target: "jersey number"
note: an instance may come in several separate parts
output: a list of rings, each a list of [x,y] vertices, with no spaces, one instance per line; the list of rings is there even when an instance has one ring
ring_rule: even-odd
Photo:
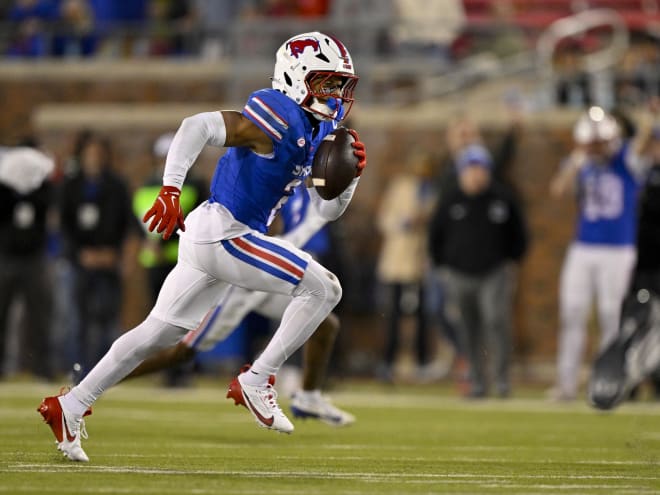
[[[584,192],[585,193],[583,210],[585,217],[588,221],[596,221],[600,219],[614,219],[620,216],[623,212],[624,192],[623,184],[620,178],[613,174],[605,174],[586,177]]]

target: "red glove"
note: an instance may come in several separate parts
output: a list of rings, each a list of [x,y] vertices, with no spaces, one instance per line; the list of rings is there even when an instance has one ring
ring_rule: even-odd
[[[348,131],[354,138],[354,142],[351,144],[354,149],[353,153],[359,160],[357,167],[356,177],[359,177],[362,173],[367,164],[366,151],[364,143],[360,141],[358,134],[354,129],[349,129]]]
[[[142,221],[146,223],[153,217],[148,227],[148,231],[152,232],[157,225],[157,233],[165,232],[162,239],[168,240],[177,227],[185,231],[183,215],[180,205],[180,199],[181,191],[177,188],[173,186],[163,186],[160,191],[158,196],[151,208],[145,214]]]

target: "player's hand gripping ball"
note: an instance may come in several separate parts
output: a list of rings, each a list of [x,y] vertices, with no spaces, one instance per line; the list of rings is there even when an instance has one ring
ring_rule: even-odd
[[[346,189],[353,179],[361,174],[367,163],[365,146],[360,140],[356,131],[343,127],[339,127],[324,138],[315,154],[312,165],[312,182],[321,198],[328,200],[334,199]]]

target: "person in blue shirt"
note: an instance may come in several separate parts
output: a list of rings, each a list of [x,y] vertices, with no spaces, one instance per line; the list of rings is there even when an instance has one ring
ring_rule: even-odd
[[[636,258],[637,201],[648,165],[640,156],[634,141],[622,138],[619,124],[613,116],[600,107],[592,107],[579,118],[574,127],[573,135],[576,146],[552,181],[550,187],[551,194],[558,198],[571,193],[577,195],[578,209],[575,237],[568,248],[561,272],[559,293],[560,321],[557,362],[557,383],[551,394],[555,400],[574,400],[578,393],[580,364],[585,350],[587,331],[586,325],[593,299],[596,298],[600,335],[599,350],[603,349],[616,337],[622,301],[626,293]]]
[[[168,239],[178,227],[180,238],[178,262],[164,283],[156,303],[146,320],[116,340],[110,350],[78,385],[62,396],[45,397],[38,410],[55,435],[59,449],[70,460],[89,461],[80,443],[82,418],[102,393],[127,375],[149,355],[176,344],[188,331],[198,327],[210,308],[216,305],[229,285],[293,296],[272,339],[251,366],[245,366],[229,386],[229,395],[251,412],[258,425],[281,432],[291,433],[294,427],[278,405],[274,378],[282,364],[307,340],[340,300],[343,291],[337,278],[309,255],[285,240],[266,235],[268,227],[291,194],[309,176],[315,149],[349,112],[357,79],[352,59],[346,47],[334,37],[317,32],[299,34],[286,41],[277,51],[271,89],[262,89],[251,94],[242,112],[230,111],[203,112],[184,119],[175,136],[167,156],[162,190],[143,220]],[[180,191],[189,169],[205,145],[229,148],[219,161],[211,184],[210,197],[187,216],[185,224],[179,202]],[[312,186],[309,191],[313,206],[324,219],[333,220],[342,215],[350,201],[366,163],[366,151],[356,132],[352,130],[356,160],[355,180],[335,199],[324,201]]]

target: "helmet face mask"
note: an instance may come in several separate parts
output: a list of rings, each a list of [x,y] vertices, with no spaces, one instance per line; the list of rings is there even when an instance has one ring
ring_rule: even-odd
[[[317,32],[299,34],[286,41],[277,51],[272,87],[286,95],[320,120],[331,120],[338,117],[341,105],[344,107],[343,119],[347,116],[354,102],[353,93],[359,78],[355,74],[351,57],[342,43],[334,37]]]
[[[351,76],[339,75],[335,72],[312,72],[307,76],[306,83],[309,95],[301,104],[304,109],[313,113],[316,118],[320,120],[328,120],[335,119],[339,111],[339,107],[343,105],[344,111],[344,118],[349,112],[354,102],[353,93],[358,80],[357,76]]]

